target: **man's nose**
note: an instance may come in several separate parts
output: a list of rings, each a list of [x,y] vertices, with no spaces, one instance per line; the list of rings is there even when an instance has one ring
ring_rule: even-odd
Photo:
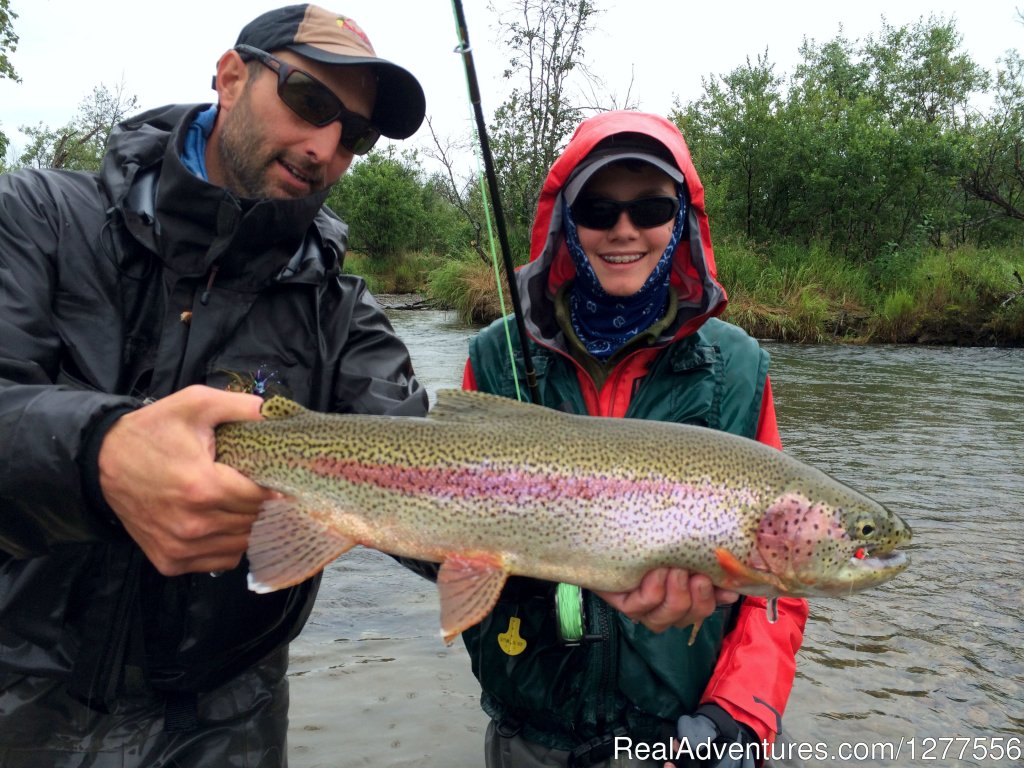
[[[345,152],[339,145],[342,129],[340,121],[336,120],[328,124],[320,127],[311,126],[311,130],[305,148],[306,154],[312,159],[319,163],[329,163],[339,151]]]

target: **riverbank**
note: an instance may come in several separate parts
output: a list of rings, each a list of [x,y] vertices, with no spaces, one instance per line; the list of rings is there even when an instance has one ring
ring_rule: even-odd
[[[1015,250],[966,248],[895,251],[868,261],[849,261],[818,247],[779,246],[767,251],[754,249],[745,243],[723,239],[715,248],[719,279],[728,292],[730,303],[723,317],[760,339],[806,343],[890,343],[956,346],[1024,347],[1024,255]],[[482,327],[503,314],[492,270],[474,255],[444,260],[419,253],[378,265],[358,257],[348,259],[345,266],[366,277],[371,288],[387,306],[430,307],[454,311],[465,324]],[[405,295],[414,290],[415,299],[403,301],[390,294]],[[504,311],[511,311],[506,290]]]

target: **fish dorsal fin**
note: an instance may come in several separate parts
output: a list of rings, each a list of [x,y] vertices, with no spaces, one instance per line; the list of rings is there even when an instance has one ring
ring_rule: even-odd
[[[533,419],[546,421],[563,414],[548,408],[534,405],[487,393],[454,389],[442,389],[437,391],[436,402],[429,414],[429,418],[450,423],[458,422],[477,423],[484,421],[492,422],[496,420],[513,419],[520,421]]]
[[[295,402],[287,398],[280,396],[273,396],[264,402],[261,406],[261,413],[267,420],[279,420],[294,417],[307,412],[307,409]]]

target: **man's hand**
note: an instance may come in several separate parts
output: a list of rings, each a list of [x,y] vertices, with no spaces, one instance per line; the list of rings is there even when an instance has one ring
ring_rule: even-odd
[[[662,567],[646,574],[638,587],[632,591],[619,593],[597,592],[604,600],[631,619],[642,624],[653,632],[659,633],[673,626],[683,628],[702,621],[715,611],[716,605],[734,603],[738,598],[737,593],[715,588],[708,576],[701,574],[690,575],[685,569]]]
[[[228,570],[237,566],[247,546],[249,532],[261,503],[276,496],[229,467],[215,462],[214,428],[224,422],[261,419],[259,396],[226,392],[194,385],[119,418],[104,437],[99,455],[100,486],[107,502],[159,572],[167,576]]]

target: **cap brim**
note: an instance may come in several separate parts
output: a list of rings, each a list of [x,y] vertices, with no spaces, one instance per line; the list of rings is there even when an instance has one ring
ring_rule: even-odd
[[[405,69],[389,61],[372,57],[358,57],[335,54],[307,44],[292,44],[288,49],[304,57],[332,66],[370,66],[378,73],[378,90],[372,120],[384,136],[395,139],[404,139],[414,134],[419,128],[425,116],[425,95],[417,79]]]
[[[625,160],[633,160],[645,162],[659,169],[679,184],[685,184],[685,178],[682,172],[676,167],[662,158],[648,152],[625,150],[616,150],[611,152],[605,153],[599,151],[584,159],[570,177],[564,188],[563,193],[568,205],[573,205],[579,193],[591,178],[600,170],[613,163]]]

